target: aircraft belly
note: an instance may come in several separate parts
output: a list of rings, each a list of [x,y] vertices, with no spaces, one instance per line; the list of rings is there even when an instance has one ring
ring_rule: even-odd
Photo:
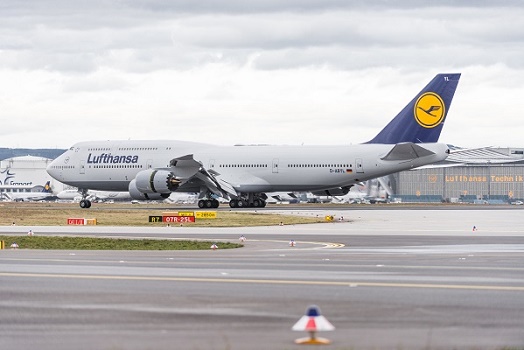
[[[304,177],[302,173],[287,173],[283,172],[276,175],[267,176],[262,183],[260,180],[258,183],[245,183],[233,187],[240,192],[266,192],[289,191],[300,191],[323,190],[335,187],[342,187],[349,186],[356,183],[356,182],[352,176],[348,174],[329,174],[328,176],[316,174],[316,176],[311,176]]]

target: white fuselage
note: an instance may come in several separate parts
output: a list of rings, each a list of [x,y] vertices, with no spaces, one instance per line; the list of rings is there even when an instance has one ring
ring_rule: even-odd
[[[54,160],[47,169],[51,176],[63,183],[83,189],[114,191],[127,191],[130,182],[139,171],[155,168],[170,169],[170,161],[175,158],[190,155],[209,171],[214,173],[233,187],[238,192],[311,191],[349,186],[366,180],[444,160],[447,156],[447,145],[438,143],[418,144],[435,154],[408,160],[380,160],[395,146],[387,144],[364,144],[341,146],[221,146],[191,142],[160,140],[152,141],[98,141],[78,143]],[[184,190],[199,191],[187,187]]]

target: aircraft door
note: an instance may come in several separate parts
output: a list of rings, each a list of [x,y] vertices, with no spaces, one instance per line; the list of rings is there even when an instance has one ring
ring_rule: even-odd
[[[79,170],[80,174],[85,174],[85,162],[83,159],[81,162],[80,160],[80,165]]]
[[[362,159],[361,158],[357,158],[355,161],[356,172],[359,173],[364,173],[363,164]]]
[[[151,169],[153,166],[152,167],[153,161],[152,159],[149,159],[147,160],[146,169]]]
[[[274,158],[272,164],[272,173],[278,173],[279,160],[278,158]]]

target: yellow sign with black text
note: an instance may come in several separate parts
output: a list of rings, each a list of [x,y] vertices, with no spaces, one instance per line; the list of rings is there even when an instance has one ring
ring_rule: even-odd
[[[217,217],[217,212],[215,211],[203,211],[199,212],[195,212],[195,217],[198,219],[216,219]]]

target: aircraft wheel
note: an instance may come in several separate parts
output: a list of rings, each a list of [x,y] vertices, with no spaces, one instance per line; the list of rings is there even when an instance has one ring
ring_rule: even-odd
[[[237,207],[240,208],[244,207],[245,205],[245,201],[243,200],[238,200],[237,203]]]
[[[205,204],[205,201],[203,200],[199,200],[198,203],[198,207],[200,208],[204,208]]]
[[[211,208],[213,207],[213,203],[212,200],[205,200],[205,207],[207,208]]]
[[[253,207],[260,207],[261,205],[260,201],[257,199],[256,198],[253,202]]]
[[[265,202],[267,201],[261,200],[261,206],[262,208],[266,207],[267,203]]]
[[[218,208],[219,206],[219,201],[215,199],[213,199],[212,202],[212,208]]]
[[[231,201],[230,199],[229,206],[232,208],[236,208],[238,205],[238,201],[233,199]]]
[[[86,209],[91,207],[91,201],[83,199],[84,200],[81,200],[79,204],[81,208]]]

